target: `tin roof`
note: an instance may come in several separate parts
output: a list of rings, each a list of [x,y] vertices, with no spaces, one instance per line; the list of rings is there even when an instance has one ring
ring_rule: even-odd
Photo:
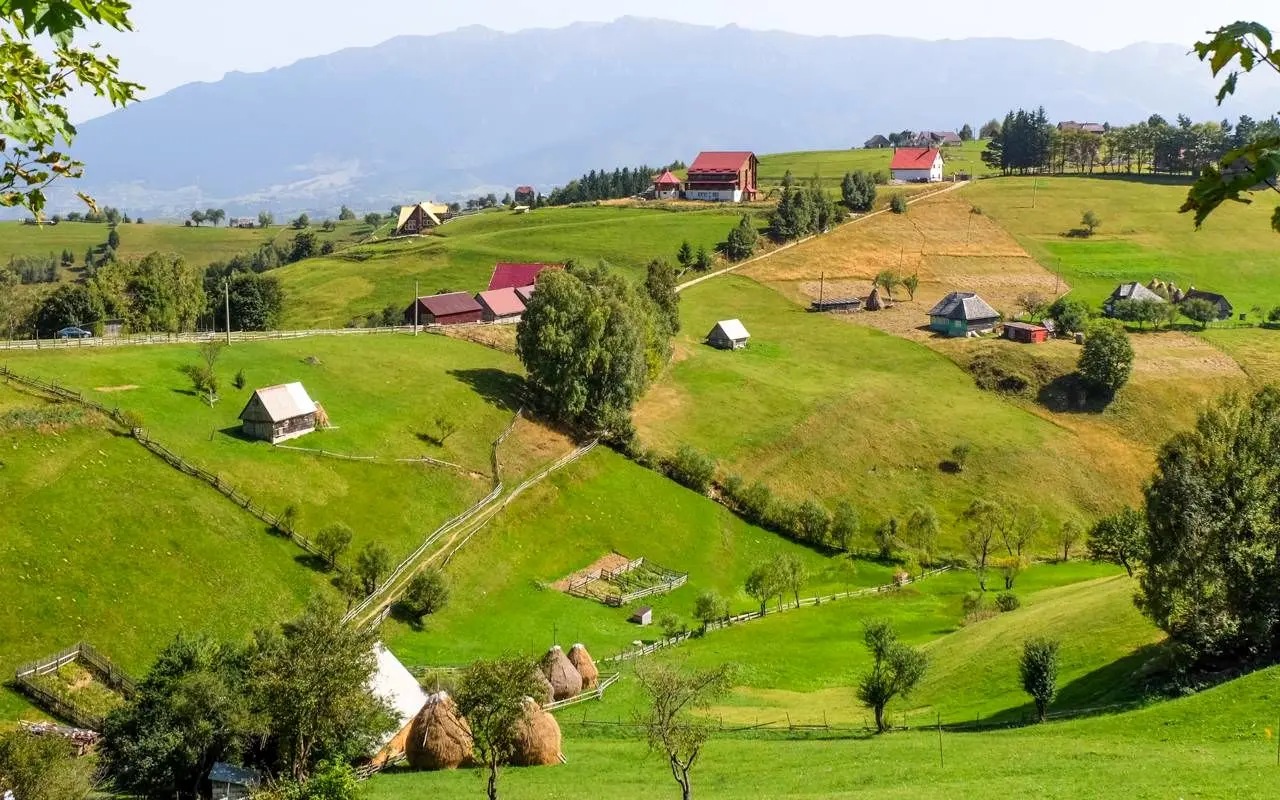
[[[680,180],[674,176],[670,170],[667,170],[653,180],[654,184],[658,186],[675,185],[680,185]]]
[[[525,311],[525,306],[515,288],[505,288],[480,292],[476,297],[477,301],[495,315],[504,316],[521,314]]]
[[[547,269],[558,269],[560,265],[553,265],[541,263],[513,263],[501,262],[496,264],[488,286],[489,290],[520,287],[534,284],[541,272]]]
[[[971,321],[986,319],[994,319],[1000,316],[998,312],[975,293],[971,292],[952,292],[946,296],[928,312],[930,316],[939,316],[955,320]]]
[[[420,297],[419,302],[426,311],[435,316],[448,316],[482,310],[481,306],[470,294],[463,292],[455,292],[443,294]]]
[[[718,331],[726,338],[734,340],[749,338],[750,335],[744,325],[737,319],[718,321],[708,336],[714,335]]]
[[[754,154],[749,151],[704,151],[699,154],[688,170],[690,176],[702,173],[737,173]]]
[[[212,767],[209,776],[211,782],[225,783],[249,787],[257,786],[260,781],[260,774],[255,770],[222,762],[215,762]]]
[[[937,148],[908,148],[898,148],[894,153],[891,164],[891,169],[906,170],[919,170],[930,169],[941,154]]]
[[[240,416],[243,421],[256,399],[263,408],[270,422],[278,422],[316,412],[316,405],[299,381],[256,390]]]

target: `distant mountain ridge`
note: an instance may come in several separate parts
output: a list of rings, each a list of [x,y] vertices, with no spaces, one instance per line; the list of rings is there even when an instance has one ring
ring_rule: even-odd
[[[820,37],[622,17],[615,22],[503,33],[475,26],[440,35],[396,37],[374,47],[348,49],[259,73],[231,73],[216,83],[192,83],[83,124],[73,152],[89,165],[81,186],[112,205],[150,216],[184,213],[191,208],[218,205],[235,214],[261,209],[326,211],[343,202],[368,209],[425,197],[450,199],[529,183],[546,190],[592,168],[691,159],[699,149],[750,149],[759,153],[855,146],[874,133],[902,129],[952,129],[1002,116],[1010,107],[1045,105],[1053,118],[1129,122],[1155,113],[1216,119],[1242,111],[1215,107],[1209,70],[1179,45],[1140,44],[1101,54],[1055,40],[981,39],[930,41],[882,36]],[[1280,107],[1280,88],[1257,82],[1238,106],[1245,114]],[[69,184],[57,193],[52,207],[71,207]]]

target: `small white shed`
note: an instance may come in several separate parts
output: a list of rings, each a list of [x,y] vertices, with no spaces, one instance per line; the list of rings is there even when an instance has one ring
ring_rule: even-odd
[[[743,348],[747,345],[750,335],[744,325],[737,319],[718,321],[707,336],[707,342],[713,346],[722,349],[738,349]]]

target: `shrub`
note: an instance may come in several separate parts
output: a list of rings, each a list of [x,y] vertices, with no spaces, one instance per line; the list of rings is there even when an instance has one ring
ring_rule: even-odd
[[[1078,369],[1086,384],[1095,391],[1107,397],[1114,395],[1127,381],[1131,373],[1134,353],[1128,334],[1120,324],[1112,320],[1100,320],[1090,326],[1079,360]]]
[[[1057,693],[1057,680],[1059,643],[1055,640],[1037,638],[1026,641],[1020,663],[1020,674],[1023,688],[1034,700],[1039,721],[1045,720],[1049,704],[1053,701]]]
[[[1020,607],[1020,600],[1016,594],[1007,590],[997,595],[996,601],[996,605],[1000,612],[1010,612],[1016,610]]]
[[[233,385],[237,390],[241,390],[245,388],[247,381],[243,369],[238,370],[233,379]]]
[[[745,482],[741,475],[735,473],[727,476],[721,484],[722,495],[733,504],[737,506],[740,497],[745,487]]]
[[[810,499],[805,501],[796,509],[795,520],[800,538],[807,542],[818,543],[824,542],[831,523],[831,517],[823,506],[814,500]]]
[[[757,524],[767,523],[770,513],[775,502],[771,489],[757,480],[743,491],[739,499],[740,510],[749,522]]]
[[[331,241],[325,241],[320,247],[319,251],[321,255],[329,255],[333,254],[335,250],[335,244]]]
[[[890,198],[889,207],[892,212],[896,214],[905,214],[908,209],[908,205],[905,196],[901,194],[895,194]]]
[[[680,446],[675,455],[665,461],[664,466],[666,474],[681,485],[703,494],[707,493],[715,474],[715,461],[690,445],[685,444]]]
[[[1000,612],[988,605],[986,594],[980,591],[968,592],[962,599],[963,625],[973,624],[997,616]]]
[[[131,430],[143,427],[144,421],[142,415],[135,411],[131,410],[121,410],[117,416],[119,422],[125,427]]]
[[[1275,323],[1280,323],[1280,306],[1274,307],[1268,312],[1267,317],[1268,322]]]
[[[435,613],[445,607],[449,598],[449,587],[444,573],[436,567],[429,567],[413,576],[408,585],[400,604],[419,620],[426,615]]]
[[[951,462],[954,466],[956,472],[962,472],[964,469],[972,449],[971,443],[963,441],[952,447],[951,454]]]
[[[659,621],[659,625],[665,638],[672,638],[684,632],[683,624],[679,616],[671,612],[662,615]]]
[[[880,524],[873,533],[874,539],[879,555],[883,560],[891,557],[894,549],[899,546],[898,525],[896,518],[889,518]]]

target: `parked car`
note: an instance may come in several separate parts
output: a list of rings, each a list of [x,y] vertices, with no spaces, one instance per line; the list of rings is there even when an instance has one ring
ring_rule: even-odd
[[[56,337],[64,339],[79,339],[92,338],[93,334],[91,332],[75,326],[71,326],[62,329],[57,332]]]

